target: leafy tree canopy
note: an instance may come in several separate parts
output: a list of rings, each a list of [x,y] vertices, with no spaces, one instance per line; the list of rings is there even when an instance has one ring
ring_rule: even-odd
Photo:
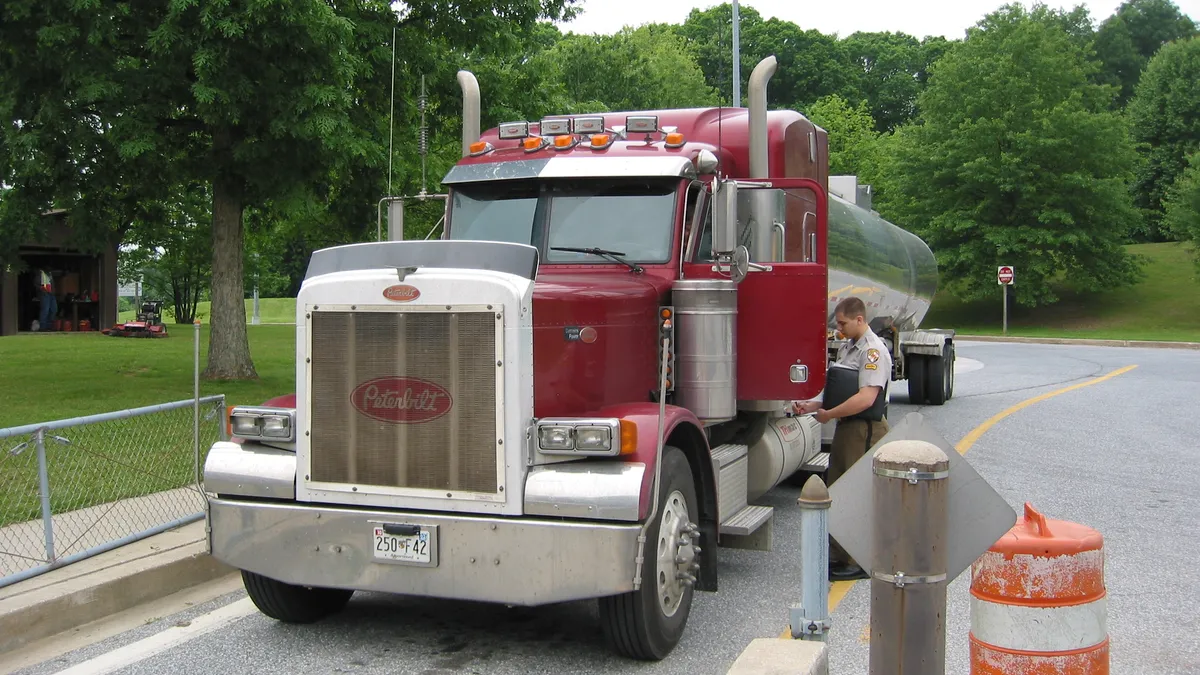
[[[1056,301],[1050,281],[1064,277],[1084,290],[1130,283],[1136,278],[1136,265],[1121,246],[1136,215],[1126,186],[1136,157],[1123,119],[1109,110],[1112,89],[1088,81],[1096,66],[1042,4],[1029,11],[1012,4],[988,16],[933,67],[930,83],[920,100],[921,124],[901,129],[890,146],[887,184],[879,202],[881,212],[912,228],[928,242],[938,257],[941,279],[967,300],[994,296],[997,264],[1015,265],[1022,281],[1015,290],[1019,303],[1031,306]]]
[[[1170,232],[1162,229],[1163,200],[1167,191],[1184,169],[1188,156],[1200,148],[1200,37],[1171,43],[1161,49],[1149,63],[1138,85],[1136,97],[1130,102],[1128,110],[1134,136],[1141,144],[1145,160],[1138,172],[1136,187],[1137,205],[1145,210],[1146,226],[1142,233],[1147,239],[1160,240],[1169,236]]]

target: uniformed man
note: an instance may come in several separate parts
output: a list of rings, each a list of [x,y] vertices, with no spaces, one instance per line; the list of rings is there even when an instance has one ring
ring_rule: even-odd
[[[890,430],[886,420],[887,392],[892,372],[892,358],[885,344],[870,328],[867,322],[865,304],[859,297],[848,297],[839,302],[835,309],[835,319],[838,331],[848,339],[839,352],[835,363],[858,372],[858,391],[827,411],[820,401],[793,402],[793,412],[799,414],[815,413],[816,420],[821,423],[837,420],[826,478],[830,486]],[[836,580],[866,578],[865,572],[852,559],[846,551],[830,538],[830,578]]]

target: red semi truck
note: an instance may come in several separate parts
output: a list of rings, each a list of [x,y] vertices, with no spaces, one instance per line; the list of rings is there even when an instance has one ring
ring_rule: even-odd
[[[953,390],[953,333],[918,329],[937,283],[936,263],[922,241],[858,205],[865,193],[850,179],[827,176],[827,133],[796,112],[766,110],[766,84],[776,66],[772,56],[757,66],[749,82],[749,107],[577,115],[511,123],[479,134],[479,96],[474,76],[460,72],[464,95],[463,157],[441,181],[448,189],[443,236],[433,241],[382,241],[316,251],[296,301],[296,392],[263,405],[231,410],[232,442],[216,442],[204,463],[212,555],[242,572],[248,594],[264,614],[289,622],[314,621],[342,608],[356,589],[523,605],[598,598],[601,627],[615,651],[633,658],[662,659],[670,653],[685,629],[694,592],[718,589],[718,545],[769,551],[773,510],[754,502],[799,470],[822,471],[822,427],[810,416],[789,416],[789,401],[821,396],[830,352],[837,347],[829,310],[844,295],[865,299],[873,328],[894,348],[894,380],[908,379],[911,399],[942,404]]]

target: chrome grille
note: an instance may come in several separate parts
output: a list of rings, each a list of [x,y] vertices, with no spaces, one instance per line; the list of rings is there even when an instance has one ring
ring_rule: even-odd
[[[496,314],[489,312],[374,311],[365,312],[313,311],[310,324],[311,336],[311,475],[314,482],[496,493],[498,470],[496,443]]]

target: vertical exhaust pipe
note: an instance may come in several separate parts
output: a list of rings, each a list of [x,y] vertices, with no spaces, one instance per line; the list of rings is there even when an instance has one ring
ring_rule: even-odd
[[[768,142],[766,122],[767,94],[767,83],[776,71],[777,63],[774,55],[765,58],[756,65],[750,77],[748,85],[749,131],[749,160],[750,178],[760,179],[769,177]],[[777,256],[773,251],[774,230],[773,225],[771,192],[757,190],[751,193],[753,230],[752,237],[751,259],[757,263],[784,259],[784,251],[780,250]]]
[[[462,70],[457,72],[457,78],[463,93],[463,118],[462,141],[462,156],[467,157],[470,152],[470,145],[480,139],[480,96],[478,82],[474,75],[470,71]]]
[[[748,87],[750,172],[752,178],[768,178],[768,148],[766,124],[767,90],[767,83],[776,71],[777,65],[776,57],[772,55],[765,58],[756,65],[749,79]]]

